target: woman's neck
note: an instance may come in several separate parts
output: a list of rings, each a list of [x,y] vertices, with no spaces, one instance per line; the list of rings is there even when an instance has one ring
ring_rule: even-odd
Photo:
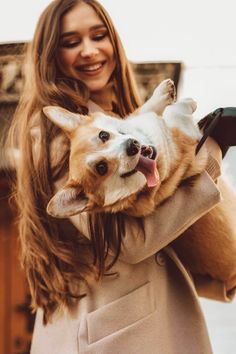
[[[104,88],[99,91],[93,92],[90,95],[90,99],[99,106],[106,112],[114,112],[114,107],[117,106],[117,98],[113,82],[109,82]]]

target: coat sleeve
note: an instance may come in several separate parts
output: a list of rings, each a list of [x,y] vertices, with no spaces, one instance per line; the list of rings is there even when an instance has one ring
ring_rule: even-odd
[[[207,172],[203,172],[198,178],[193,186],[187,186],[179,187],[172,197],[161,205],[150,215],[142,219],[143,228],[136,217],[124,216],[125,220],[125,234],[122,241],[121,252],[119,257],[122,261],[133,264],[138,263],[154,254],[166,246],[181,234],[198,219],[206,213],[220,201],[220,194],[215,184]],[[81,214],[69,218],[72,222],[85,236],[89,237],[86,225],[86,219],[85,215]]]
[[[137,225],[137,219],[126,217],[126,233],[122,245],[121,259],[130,263],[137,263],[154,254],[169,244],[185,231],[192,224],[217,204],[220,200],[220,194],[214,183],[205,171],[198,179],[194,186],[187,186],[178,188],[174,195],[156,209],[156,211],[143,219],[143,228]]]

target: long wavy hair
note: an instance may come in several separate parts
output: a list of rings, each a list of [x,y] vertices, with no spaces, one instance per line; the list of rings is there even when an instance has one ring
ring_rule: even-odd
[[[87,113],[87,104],[89,93],[85,85],[81,82],[64,77],[59,70],[56,59],[59,43],[61,18],[76,5],[82,1],[92,7],[107,27],[109,35],[114,51],[116,65],[113,78],[118,100],[118,110],[121,117],[125,117],[136,109],[141,104],[131,70],[119,37],[109,16],[104,8],[96,0],[53,0],[45,10],[39,19],[32,42],[28,45],[25,64],[25,86],[9,132],[9,142],[20,150],[20,157],[17,168],[16,197],[19,214],[19,232],[21,247],[21,261],[26,273],[32,297],[32,307],[34,311],[40,306],[44,311],[44,322],[46,323],[55,310],[63,306],[68,307],[86,294],[80,293],[80,284],[85,283],[103,276],[112,266],[119,256],[124,225],[122,215],[100,214],[88,214],[88,227],[90,231],[90,241],[81,236],[78,231],[69,222],[52,219],[46,212],[46,206],[53,193],[53,186],[56,180],[65,174],[68,170],[69,142],[59,163],[52,167],[50,161],[50,145],[54,138],[61,132],[47,119],[43,118],[42,108],[47,105],[59,105],[74,112]],[[36,124],[40,131],[39,150],[36,164],[33,152],[34,148],[32,140],[32,127]],[[114,258],[109,265],[106,261],[109,247],[113,248]]]

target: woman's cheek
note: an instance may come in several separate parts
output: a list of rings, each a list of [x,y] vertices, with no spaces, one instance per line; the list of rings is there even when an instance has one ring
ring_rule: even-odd
[[[60,62],[62,66],[66,66],[71,65],[75,57],[75,53],[73,53],[73,51],[61,50],[61,52],[59,54],[59,64]]]

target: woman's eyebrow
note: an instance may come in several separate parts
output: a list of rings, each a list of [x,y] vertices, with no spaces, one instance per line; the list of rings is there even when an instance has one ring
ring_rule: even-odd
[[[65,32],[60,35],[60,39],[65,38],[63,37],[68,37],[79,33],[76,31],[68,31],[70,32]],[[106,26],[103,24],[99,24],[97,25],[91,26],[89,29],[89,31],[93,31],[99,29],[104,29],[102,28],[106,29]]]

